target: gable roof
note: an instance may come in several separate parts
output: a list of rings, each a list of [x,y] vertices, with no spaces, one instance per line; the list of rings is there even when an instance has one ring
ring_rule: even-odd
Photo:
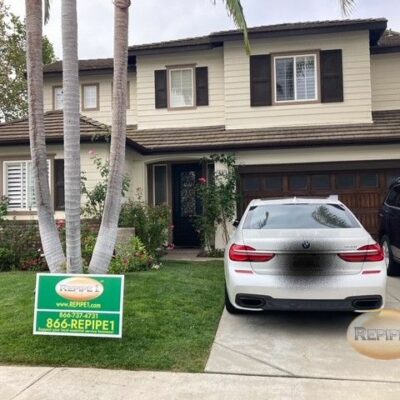
[[[29,121],[27,117],[6,123],[0,123],[0,144],[24,144],[29,143]],[[44,114],[44,124],[46,135],[46,141],[50,143],[59,142],[63,140],[63,111],[51,111]],[[90,141],[97,137],[105,138],[110,135],[110,128],[106,125],[85,116],[80,116],[80,129],[82,141]]]
[[[327,33],[360,30],[370,30],[370,36],[371,46],[376,47],[382,47],[377,45],[379,39],[385,31],[387,24],[387,20],[383,18],[378,18],[374,19],[356,19],[336,20],[304,22],[269,25],[254,27],[248,29],[250,39],[254,39],[262,37],[275,37],[308,34],[319,33]],[[242,32],[239,30],[229,30],[225,31],[215,32],[208,35],[183,39],[129,46],[128,67],[130,71],[135,71],[136,55],[155,54],[193,50],[210,49],[223,46],[223,41],[236,40],[242,39]],[[101,59],[88,59],[79,61],[79,69],[82,74],[101,73],[110,73],[113,69],[113,58],[103,58]],[[58,61],[44,66],[44,71],[45,75],[58,74],[62,73],[62,61]],[[384,40],[381,46],[387,47]]]
[[[260,129],[227,129],[223,126],[138,130],[136,125],[127,125],[127,145],[133,148],[142,154],[189,152],[198,151],[220,151],[253,149],[331,145],[386,143],[400,142],[400,109],[391,111],[379,111],[373,112],[373,123],[337,125],[282,127],[275,127]],[[0,124],[0,145],[29,144],[29,126],[28,119],[24,118],[13,122]],[[83,142],[98,141],[108,141],[111,127],[81,115],[81,138]],[[52,111],[46,113],[44,118],[47,143],[63,143],[63,111]]]
[[[267,25],[249,28],[248,31],[250,40],[260,38],[312,34],[342,32],[361,30],[369,30],[370,34],[370,42],[371,46],[375,46],[383,33],[386,29],[388,21],[384,18],[376,18],[374,19],[353,19],[337,20],[315,21]],[[239,40],[243,37],[242,31],[236,29],[211,33],[211,34],[204,36],[145,44],[129,46],[129,55],[158,54],[173,51],[182,51],[190,49],[204,49],[222,46],[224,41]]]

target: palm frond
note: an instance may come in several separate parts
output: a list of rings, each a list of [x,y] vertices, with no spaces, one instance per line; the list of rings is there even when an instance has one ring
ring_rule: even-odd
[[[353,11],[356,4],[356,0],[339,0],[340,5],[342,12],[343,15],[345,16],[349,16],[352,12]]]
[[[242,5],[240,0],[222,0],[225,5],[229,15],[233,20],[237,28],[242,29],[244,38],[244,43],[247,54],[251,54],[251,49],[248,34],[247,22],[246,21]],[[215,4],[215,0],[211,1]]]
[[[44,22],[46,25],[48,21],[50,16],[50,5],[51,1],[49,0],[44,0]]]

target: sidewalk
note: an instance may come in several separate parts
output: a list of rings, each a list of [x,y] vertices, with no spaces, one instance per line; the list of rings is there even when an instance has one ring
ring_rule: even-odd
[[[198,400],[208,399],[217,400],[259,400],[313,399],[335,400],[368,399],[398,400],[400,391],[400,383],[380,382],[356,380],[308,379],[291,377],[235,375],[227,374],[197,374],[162,372],[127,371],[88,369],[25,367],[16,367],[0,366],[0,400],[119,400],[185,400],[189,399]]]

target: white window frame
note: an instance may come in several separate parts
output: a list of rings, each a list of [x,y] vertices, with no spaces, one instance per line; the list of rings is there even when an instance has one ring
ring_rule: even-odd
[[[170,203],[169,202],[169,197],[168,178],[168,164],[153,164],[152,167],[152,177],[153,201],[153,206],[155,206],[156,205],[155,200],[156,195],[155,186],[155,168],[158,167],[165,167],[166,171],[166,204]]]
[[[81,88],[82,86],[81,93],[82,98],[81,96],[82,111],[99,111],[100,109],[100,84],[95,82],[93,83],[82,83]],[[91,86],[96,88],[96,103],[95,107],[86,107],[85,102],[85,88],[87,87],[91,87]]]
[[[56,107],[56,91],[59,89],[61,89],[62,93],[62,97],[64,95],[63,90],[63,86],[59,85],[57,86],[53,86],[52,89],[53,90],[52,97],[53,103],[52,108],[55,112],[57,110],[61,110],[63,109],[63,105],[60,107]]]
[[[273,56],[273,66],[274,86],[273,90],[274,94],[274,103],[279,104],[292,103],[315,102],[319,101],[319,95],[318,97],[319,90],[319,86],[318,73],[319,69],[318,58],[316,53],[306,53],[304,54],[289,54],[285,55]],[[310,99],[297,99],[297,90],[296,67],[297,64],[296,59],[302,57],[314,57],[314,79],[315,81],[314,98]],[[286,59],[291,57],[294,61],[294,72],[293,70],[294,78],[294,100],[277,100],[277,79],[276,68],[277,70],[276,61],[278,59]]]
[[[192,108],[196,107],[195,98],[196,98],[195,89],[195,68],[192,66],[183,66],[181,67],[171,67],[167,69],[168,73],[168,108],[173,110],[178,109],[183,109]],[[189,70],[191,71],[192,79],[192,100],[190,105],[178,106],[174,106],[171,104],[172,80],[171,76],[173,71],[186,71],[184,70]]]
[[[7,198],[8,194],[8,187],[7,170],[8,170],[7,166],[8,164],[19,163],[31,163],[33,162],[29,159],[24,159],[26,160],[11,160],[3,161],[3,193]],[[48,172],[50,195],[52,192],[51,182],[52,170],[52,160],[48,159],[47,158]],[[33,211],[37,211],[37,207],[33,207],[31,208],[9,208],[10,213],[11,212],[15,212],[15,211],[19,212],[22,211],[26,212]],[[28,185],[26,188],[26,192],[28,192]]]

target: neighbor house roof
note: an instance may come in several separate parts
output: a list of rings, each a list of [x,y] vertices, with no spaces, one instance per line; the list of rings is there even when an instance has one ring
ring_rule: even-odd
[[[374,54],[394,52],[400,52],[400,33],[389,29],[384,32],[384,33],[376,46],[371,47],[371,53]]]
[[[135,149],[142,154],[203,151],[236,150],[305,146],[385,143],[400,142],[400,109],[391,111],[379,111],[373,112],[373,123],[334,125],[286,127],[275,127],[259,129],[227,129],[223,126],[138,130],[134,124],[127,127],[127,145]],[[29,144],[29,127],[27,118],[5,124],[0,124],[0,145]],[[82,141],[108,140],[111,130],[109,126],[81,115],[81,133]],[[48,143],[59,143],[63,141],[63,116],[62,111],[52,111],[45,114],[45,130]]]

